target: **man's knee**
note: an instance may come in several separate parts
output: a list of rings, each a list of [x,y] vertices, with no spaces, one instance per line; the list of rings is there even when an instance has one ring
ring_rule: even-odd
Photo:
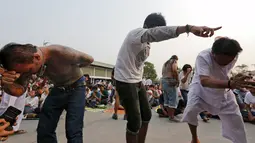
[[[150,122],[152,115],[152,113],[150,109],[149,109],[145,111],[144,112],[142,116],[142,122],[146,123]]]
[[[138,134],[139,131],[141,127],[142,123],[141,115],[128,115],[127,118],[128,123],[127,124],[127,132],[131,133],[132,134]]]
[[[195,108],[191,107],[186,107],[186,109],[184,111],[182,121],[185,122],[186,122],[192,125],[197,126],[198,126],[198,121],[197,117],[198,115],[201,111]]]

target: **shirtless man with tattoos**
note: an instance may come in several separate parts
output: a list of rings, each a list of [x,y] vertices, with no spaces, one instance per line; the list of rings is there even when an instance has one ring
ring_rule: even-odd
[[[0,72],[2,76],[2,84],[4,91],[10,94],[10,95],[19,96],[25,92],[28,85],[28,81],[33,73],[39,76],[46,76],[51,80],[54,86],[45,102],[41,112],[37,130],[37,143],[57,143],[57,140],[55,131],[60,117],[64,108],[67,112],[66,117],[66,136],[69,143],[83,143],[83,132],[82,134],[85,100],[85,78],[83,77],[83,73],[80,68],[90,65],[94,60],[91,56],[68,47],[57,45],[52,45],[44,47],[39,47],[29,44],[19,44],[11,43],[3,47],[0,52],[0,61],[2,65]]]

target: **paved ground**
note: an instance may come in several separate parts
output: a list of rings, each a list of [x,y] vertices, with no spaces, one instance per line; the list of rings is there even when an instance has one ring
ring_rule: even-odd
[[[111,119],[111,114],[107,113],[97,112],[99,113],[86,112],[85,118],[84,139],[84,143],[124,143],[125,123],[127,123],[123,120],[116,121]],[[149,129],[146,143],[189,143],[191,137],[189,133],[187,125],[184,123],[171,123],[166,119],[162,118],[158,118],[154,112],[154,114]],[[201,143],[229,143],[231,142],[221,137],[220,128],[220,121],[216,120],[211,120],[210,123],[206,123],[200,122],[199,131]],[[36,143],[36,127],[38,121],[34,120],[26,120],[22,122],[21,128],[27,130],[29,133],[22,135],[18,135],[10,137],[6,143]],[[57,130],[57,134],[59,143],[66,143],[64,125],[64,119],[59,121],[59,126]],[[254,143],[255,141],[254,132],[255,134],[255,125],[250,124],[246,124],[248,139],[250,143]]]

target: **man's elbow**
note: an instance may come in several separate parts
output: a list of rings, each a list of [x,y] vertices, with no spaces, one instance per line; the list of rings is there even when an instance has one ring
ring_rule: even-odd
[[[88,60],[90,60],[90,64],[94,62],[94,58],[91,56],[92,57]]]
[[[23,89],[25,88],[18,88],[12,87],[14,88],[8,87],[10,88],[6,87],[4,88],[4,92],[5,92],[10,95],[12,96],[19,97],[23,95],[23,94],[27,91]]]
[[[8,94],[12,96],[19,97],[23,95],[25,93],[22,91],[18,91],[14,92],[5,92]]]
[[[208,79],[200,79],[200,82],[203,87],[206,87],[207,85],[207,83]]]

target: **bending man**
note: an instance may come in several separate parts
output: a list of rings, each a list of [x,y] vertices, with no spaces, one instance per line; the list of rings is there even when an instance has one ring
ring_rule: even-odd
[[[44,105],[41,112],[37,130],[37,143],[57,143],[56,133],[55,132],[59,118],[65,108],[67,112],[66,117],[66,136],[69,143],[83,143],[83,122],[85,102],[85,79],[80,68],[87,66],[93,62],[93,58],[86,54],[64,46],[56,45],[52,45],[45,47],[37,47],[30,44],[16,44],[11,43],[2,48],[0,54],[1,62],[5,70],[3,74],[2,81],[4,85],[4,91],[11,95],[18,96],[22,95],[26,90],[28,85],[28,81],[34,73],[40,76],[45,76],[49,78],[55,86],[50,92],[44,103]]]

